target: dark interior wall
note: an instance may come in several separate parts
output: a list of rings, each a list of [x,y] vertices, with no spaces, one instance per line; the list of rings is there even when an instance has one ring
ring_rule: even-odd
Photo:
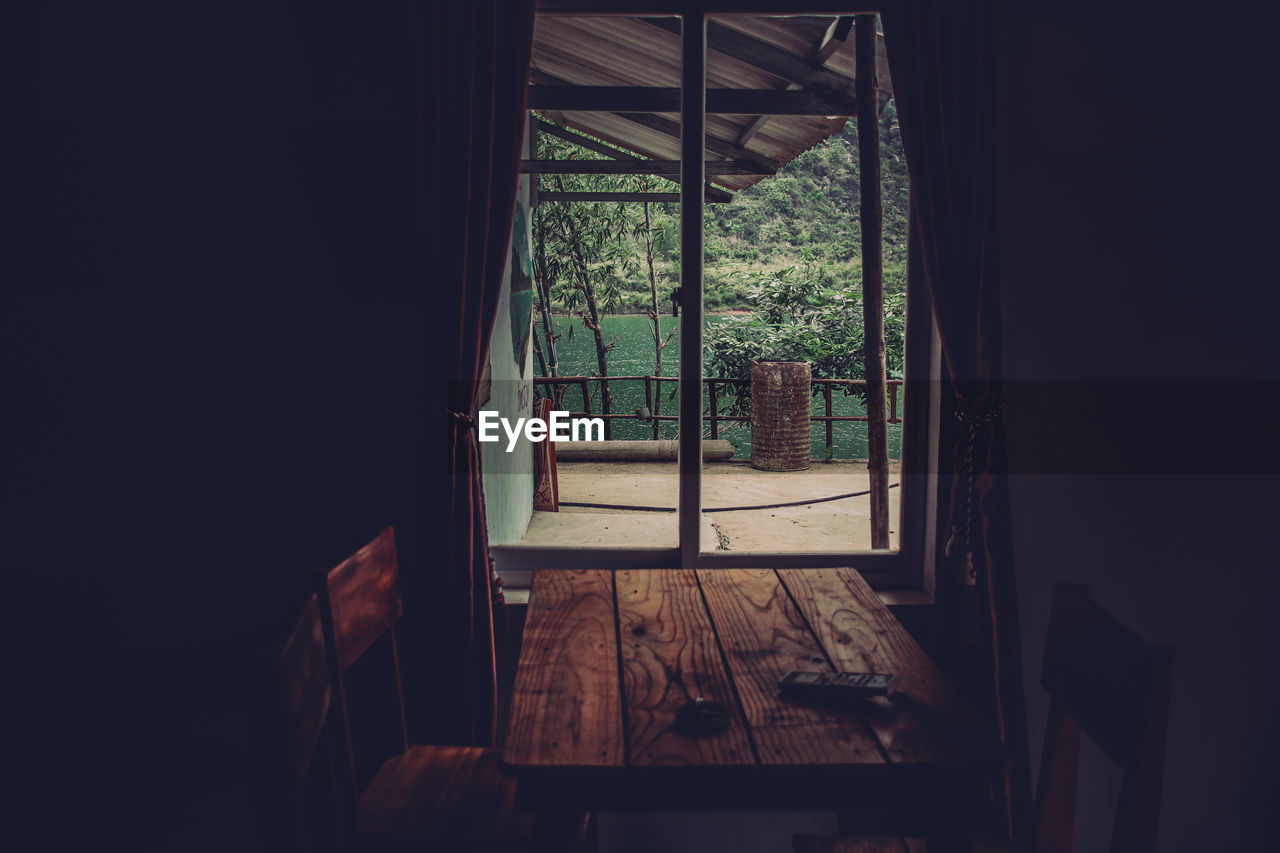
[[[68,745],[80,765],[49,764],[31,783],[39,799],[74,801],[76,820],[44,821],[45,833],[128,839],[134,849],[243,849],[258,834],[244,779],[256,771],[249,698],[264,696],[264,659],[297,601],[304,569],[331,564],[389,523],[398,526],[404,562],[428,577],[443,424],[434,414],[445,395],[428,373],[453,332],[433,324],[431,245],[421,220],[413,21],[409,4],[297,3],[189,8],[182,4],[46,4],[38,34],[40,90],[18,268],[2,292],[7,399],[13,402],[5,465],[5,546],[16,625],[27,630],[10,692],[48,738],[22,735],[43,756]],[[1104,402],[1061,395],[1047,379],[1277,378],[1274,274],[1264,263],[1274,171],[1265,139],[1267,27],[1254,20],[1106,11],[1103,22],[1058,3],[1049,12],[1005,4],[1001,163],[1008,367],[1019,380],[1008,400],[1015,530],[1034,749],[1045,707],[1034,680],[1049,592],[1058,578],[1091,582],[1100,600],[1147,637],[1176,644],[1178,664],[1163,849],[1234,850],[1274,797],[1276,693],[1268,680],[1276,637],[1274,559],[1265,547],[1277,488],[1269,412],[1205,426],[1170,414],[1200,411],[1199,400],[1132,401],[1102,429],[1090,429]],[[1101,826],[1106,778],[1090,775],[1086,832]],[[1205,670],[1225,676],[1209,690],[1190,680]],[[421,587],[408,609],[429,605]]]
[[[443,381],[430,373],[452,333],[433,314],[429,232],[423,217],[413,4],[281,3],[206,6],[167,3],[46,5],[38,30],[40,87],[20,269],[5,286],[3,324],[11,415],[5,476],[6,560],[30,583],[33,667],[29,706],[85,763],[35,789],[72,797],[78,821],[49,823],[55,833],[83,831],[178,849],[241,849],[227,839],[254,835],[249,785],[265,762],[252,737],[270,680],[270,654],[300,602],[305,570],[334,564],[388,524],[396,525],[405,572],[431,573],[420,544],[441,521],[430,513],[444,473],[443,407]],[[173,839],[195,808],[220,817],[198,820],[206,837]]]
[[[1175,681],[1160,849],[1164,851],[1243,850],[1259,835],[1277,801],[1277,691],[1271,678],[1280,622],[1272,614],[1279,591],[1271,538],[1277,504],[1275,393],[1280,372],[1274,268],[1270,250],[1276,172],[1264,115],[1274,77],[1260,33],[1271,30],[1255,13],[1189,14],[1170,8],[1088,10],[1009,3],[1003,7],[999,136],[1007,373],[1012,507],[1033,756],[1038,757],[1047,706],[1038,671],[1053,584],[1061,580],[1090,584],[1098,601],[1146,638],[1175,645]],[[1105,849],[1118,780],[1093,748],[1086,751],[1077,850]],[[1185,380],[1252,379],[1223,391]]]

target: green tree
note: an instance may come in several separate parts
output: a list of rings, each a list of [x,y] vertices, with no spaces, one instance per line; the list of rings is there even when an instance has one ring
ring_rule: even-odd
[[[608,354],[617,345],[617,339],[606,343],[602,328],[602,316],[618,307],[623,279],[638,272],[638,263],[628,239],[635,230],[634,216],[625,203],[577,202],[554,201],[536,205],[533,225],[542,285],[539,290],[545,306],[558,300],[566,312],[578,318],[594,337],[598,377],[608,377]],[[539,135],[539,158],[548,160],[603,159],[555,137]],[[551,175],[550,182],[556,191],[598,191],[609,188],[599,176],[573,176]],[[601,382],[601,413],[611,414],[612,398],[607,382]],[[605,435],[611,437],[610,419],[605,419]]]
[[[729,407],[734,414],[749,414],[751,365],[752,360],[789,360],[810,362],[814,378],[864,379],[863,350],[862,290],[860,281],[838,288],[824,286],[823,266],[815,261],[812,253],[805,253],[800,264],[789,266],[773,274],[755,276],[749,295],[755,310],[754,314],[730,317],[704,330],[704,364],[707,375],[738,379]],[[890,378],[901,378],[903,369],[905,320],[905,292],[885,294],[884,306],[887,370]],[[845,387],[845,393],[866,398],[861,387]]]
[[[642,217],[634,229],[642,236],[650,291],[650,305],[648,313],[654,343],[655,359],[654,376],[663,376],[662,352],[672,341],[679,327],[673,327],[665,337],[661,332],[658,288],[658,278],[655,268],[655,251],[664,248],[670,238],[670,217],[665,217],[657,227],[650,211],[650,202],[642,202]],[[652,191],[654,183],[649,176],[639,176],[637,183],[639,190],[643,192]],[[653,416],[660,414],[662,399],[660,382],[653,397]]]

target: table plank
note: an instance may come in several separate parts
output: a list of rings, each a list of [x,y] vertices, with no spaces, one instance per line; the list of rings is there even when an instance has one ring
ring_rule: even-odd
[[[774,570],[700,570],[698,578],[762,765],[846,764],[851,765],[884,764],[876,739],[854,713],[779,699],[776,680],[790,670],[830,671],[821,649]]]
[[[623,723],[620,698],[613,584],[610,572],[598,570],[540,570],[534,574],[519,666],[513,692],[507,737],[504,744],[503,761],[510,766],[570,767],[585,766],[622,766],[625,761]]]
[[[638,570],[615,572],[625,709],[631,766],[690,765],[738,765],[755,763],[742,715],[733,694],[693,570]],[[698,696],[732,708],[731,726],[723,733],[692,737],[672,731],[678,706]]]
[[[838,670],[888,672],[900,676],[892,696],[870,703],[866,718],[893,763],[939,763],[967,759],[975,754],[975,725],[963,699],[855,569],[779,569],[780,576]]]

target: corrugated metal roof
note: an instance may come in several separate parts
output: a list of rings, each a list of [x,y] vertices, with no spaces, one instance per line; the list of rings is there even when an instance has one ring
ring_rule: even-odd
[[[680,87],[681,52],[678,19],[539,16],[535,23],[531,83],[586,86],[673,88]],[[816,54],[835,18],[814,16],[763,17],[755,16],[714,16],[708,20],[707,89],[840,91],[850,103],[854,83],[855,53],[853,33],[820,63]],[[707,114],[708,160],[761,157],[784,163],[843,129],[846,116],[771,115],[762,125],[754,115]],[[595,136],[645,158],[679,160],[678,114],[565,111],[548,115],[557,124]],[[882,38],[876,55],[880,105],[892,94]],[[733,190],[749,187],[763,178],[759,175],[724,175],[713,179],[717,185]]]

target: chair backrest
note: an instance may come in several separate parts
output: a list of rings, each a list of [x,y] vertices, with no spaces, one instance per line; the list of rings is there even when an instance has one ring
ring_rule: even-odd
[[[357,774],[357,754],[353,740],[350,705],[347,693],[347,675],[352,666],[384,635],[389,635],[391,664],[400,723],[399,738],[401,752],[408,748],[403,692],[394,624],[404,612],[398,582],[398,562],[393,528],[387,527],[379,536],[333,568],[316,573],[317,596],[331,687],[334,698],[334,726],[343,743],[335,749],[339,777],[347,800],[352,807],[360,792]]]
[[[291,802],[292,817],[283,807],[279,810],[281,845],[286,849],[324,849],[334,829],[340,828],[334,822],[341,810],[337,796],[331,748],[320,749],[321,741],[332,740],[328,726],[333,694],[328,666],[318,597],[312,593],[308,598],[283,647],[277,661],[283,700],[285,738],[288,748],[284,768],[288,780],[282,779],[280,803]]]
[[[1161,792],[1171,676],[1172,648],[1145,642],[1092,602],[1088,588],[1060,583],[1055,592],[1043,662],[1041,682],[1052,698],[1036,800],[1035,850],[1039,853],[1066,853],[1073,850],[1075,809],[1081,730],[1085,731],[1124,772],[1111,846],[1112,853],[1155,851]]]
[[[299,785],[306,775],[321,737],[330,706],[332,693],[325,651],[318,598],[313,594],[309,598],[292,630],[279,658],[280,679],[284,687],[288,727],[292,743],[290,770]]]

